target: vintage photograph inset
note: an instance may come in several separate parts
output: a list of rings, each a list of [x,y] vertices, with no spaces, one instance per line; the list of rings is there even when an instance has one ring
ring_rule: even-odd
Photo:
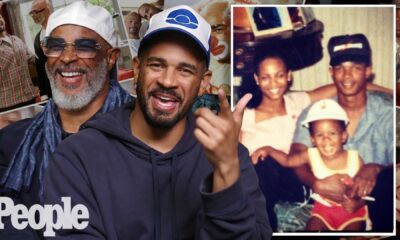
[[[280,233],[303,232],[354,232],[367,233],[378,232],[393,233],[393,199],[394,133],[393,124],[394,114],[393,97],[394,69],[393,54],[395,50],[394,35],[394,7],[389,6],[381,7],[286,7],[257,5],[257,6],[233,6],[233,35],[234,103],[248,93],[254,95],[245,109],[239,141],[248,148],[260,181],[260,186],[267,200],[267,211],[274,231]]]

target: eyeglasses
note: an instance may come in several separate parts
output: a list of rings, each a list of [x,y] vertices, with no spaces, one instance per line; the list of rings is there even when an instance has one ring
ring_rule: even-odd
[[[33,10],[29,12],[29,16],[30,15],[38,14],[44,11],[46,9],[44,8],[40,10]]]
[[[80,58],[94,58],[96,55],[98,50],[101,49],[101,45],[93,39],[77,39],[73,42],[65,42],[64,38],[45,37],[42,42],[42,46],[44,51],[44,54],[48,57],[59,57],[65,49],[69,46],[74,46],[75,54]]]

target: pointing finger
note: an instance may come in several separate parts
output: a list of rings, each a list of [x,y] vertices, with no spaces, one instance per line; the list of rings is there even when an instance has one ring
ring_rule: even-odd
[[[225,92],[221,89],[218,90],[218,94],[220,109],[220,116],[223,117],[227,117],[231,116],[231,111],[230,106],[226,97],[226,96]]]
[[[252,94],[248,93],[240,99],[236,105],[235,109],[233,113],[234,120],[241,123],[243,116],[244,110],[246,107],[248,103],[251,99],[252,98]]]

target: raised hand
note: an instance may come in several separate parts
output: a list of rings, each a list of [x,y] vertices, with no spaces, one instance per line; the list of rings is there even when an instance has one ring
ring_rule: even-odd
[[[259,160],[264,160],[269,154],[269,148],[268,146],[264,146],[264,147],[259,148],[252,153],[251,156],[252,163],[255,165],[257,164]]]
[[[251,94],[246,94],[237,104],[235,109],[232,113],[225,94],[223,90],[218,90],[218,95],[220,107],[220,112],[217,116],[210,110],[206,108],[200,108],[195,112],[196,122],[196,127],[194,131],[194,134],[197,139],[203,146],[208,160],[214,169],[213,176],[213,192],[219,191],[233,184],[239,177],[240,167],[239,168],[238,147],[238,138],[241,127],[244,109],[252,96]]]

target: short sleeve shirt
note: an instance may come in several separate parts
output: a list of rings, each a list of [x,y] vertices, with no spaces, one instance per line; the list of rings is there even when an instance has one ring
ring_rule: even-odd
[[[32,56],[24,42],[15,36],[9,35],[10,42],[0,39],[0,108],[4,108],[19,104],[33,99],[37,95],[37,91],[33,84],[29,74],[28,61]]]

